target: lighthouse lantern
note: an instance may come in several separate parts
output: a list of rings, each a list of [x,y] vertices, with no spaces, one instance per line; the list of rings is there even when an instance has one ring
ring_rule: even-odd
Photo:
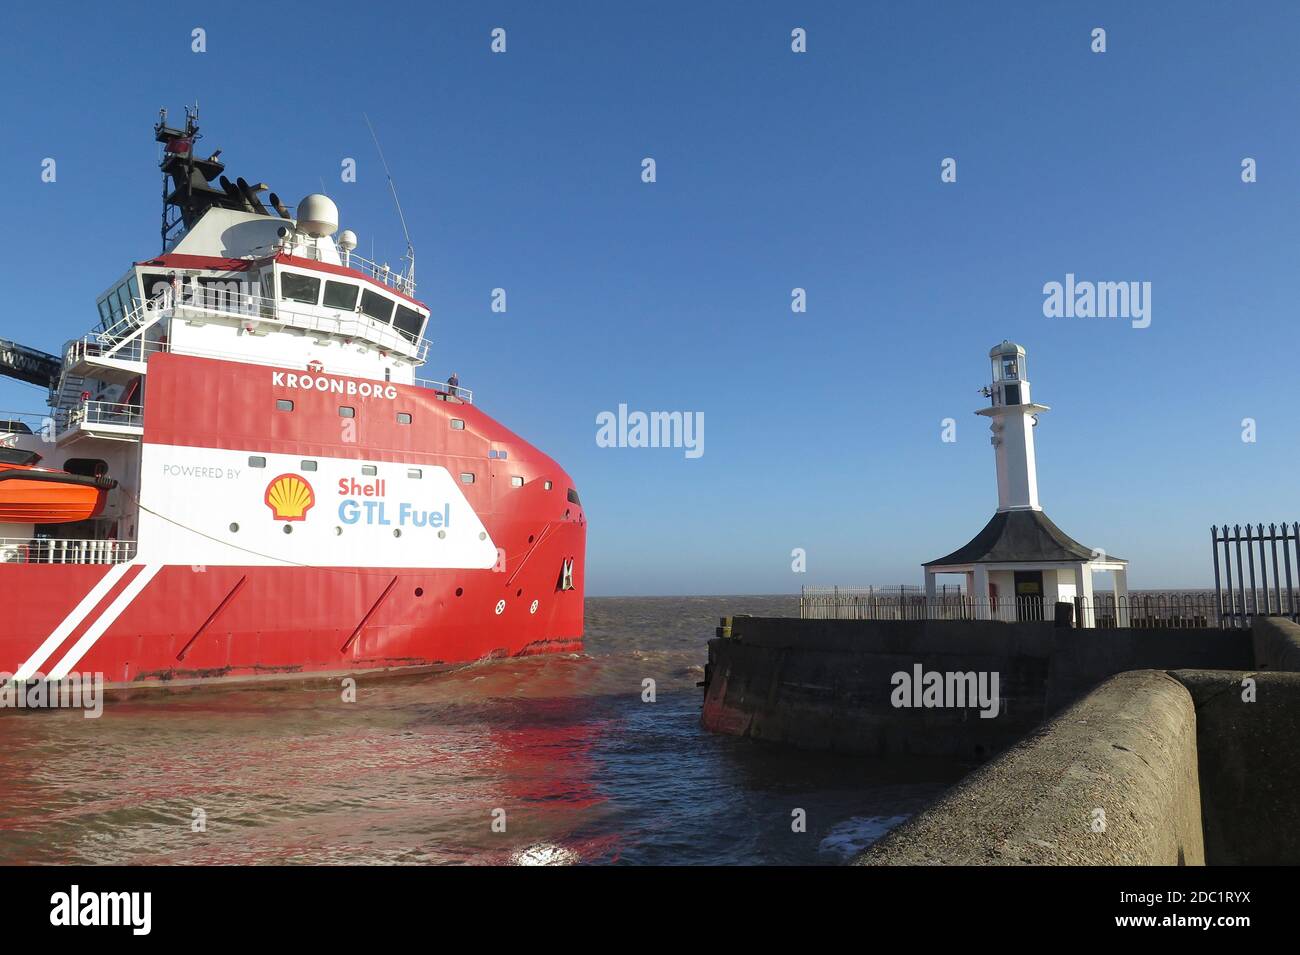
[[[992,404],[996,406],[1011,406],[1029,403],[1025,353],[1024,348],[1007,340],[990,350],[990,356],[992,367]]]

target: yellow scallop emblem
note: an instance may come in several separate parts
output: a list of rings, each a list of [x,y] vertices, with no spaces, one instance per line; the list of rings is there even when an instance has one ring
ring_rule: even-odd
[[[296,474],[284,474],[273,479],[267,487],[264,500],[272,512],[274,519],[286,521],[300,521],[305,519],[306,513],[316,503],[313,489],[306,479]]]

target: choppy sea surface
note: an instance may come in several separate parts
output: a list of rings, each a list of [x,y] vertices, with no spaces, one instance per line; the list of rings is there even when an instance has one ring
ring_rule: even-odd
[[[426,863],[841,864],[899,823],[960,775],[952,765],[886,763],[830,754],[816,754],[708,733],[699,724],[703,665],[718,616],[737,613],[798,615],[798,597],[589,598],[585,653],[487,662],[440,674],[359,679],[355,702],[344,702],[340,688],[286,684],[248,689],[206,688],[110,700],[98,720],[72,710],[0,713],[0,864],[91,864]],[[643,700],[646,679],[655,680],[655,702]],[[802,809],[806,832],[794,831]]]

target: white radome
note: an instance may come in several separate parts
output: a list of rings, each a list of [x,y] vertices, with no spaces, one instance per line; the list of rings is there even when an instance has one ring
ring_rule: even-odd
[[[337,246],[344,251],[349,252],[355,249],[358,244],[357,235],[351,230],[344,230],[339,236],[337,240]]]
[[[329,197],[322,194],[310,194],[301,200],[297,209],[297,228],[308,235],[317,238],[329,236],[338,230],[339,214],[336,204]]]

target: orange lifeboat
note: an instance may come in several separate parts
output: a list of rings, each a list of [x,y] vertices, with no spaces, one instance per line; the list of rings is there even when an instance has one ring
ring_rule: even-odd
[[[86,476],[36,466],[40,459],[38,453],[9,448],[0,448],[0,523],[35,524],[67,523],[93,518],[103,509],[108,491],[116,486],[116,480],[103,476]]]

